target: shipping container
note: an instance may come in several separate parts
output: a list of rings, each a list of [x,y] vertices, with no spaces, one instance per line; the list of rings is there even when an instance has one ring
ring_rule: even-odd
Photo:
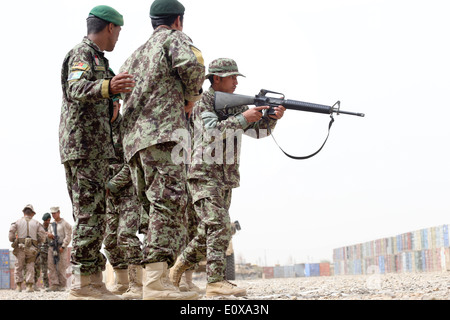
[[[294,264],[294,268],[295,276],[298,277],[305,277],[305,264]],[[338,262],[335,263],[339,265],[344,262],[341,260]]]
[[[331,275],[330,270],[330,263],[320,263],[319,266],[319,275],[322,276],[329,276]]]
[[[10,267],[9,250],[10,249],[0,249],[0,269],[9,269]]]
[[[448,226],[449,225],[443,225],[443,229],[442,227],[443,233],[443,246],[446,248],[450,247],[449,241]]]
[[[270,267],[266,266],[264,267],[263,268],[263,279],[270,279],[274,278],[274,267]]]
[[[11,269],[7,268],[0,268],[0,289],[10,289],[11,285],[11,277],[10,275]]]
[[[275,266],[274,269],[274,278],[284,278],[284,267],[282,266]]]
[[[284,266],[283,269],[284,267],[284,278],[291,278],[295,277],[294,266],[292,265],[288,266]]]

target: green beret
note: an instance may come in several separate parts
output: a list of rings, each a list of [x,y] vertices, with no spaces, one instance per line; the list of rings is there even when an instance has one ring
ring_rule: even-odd
[[[117,11],[111,7],[104,5],[100,5],[95,7],[88,13],[106,21],[114,24],[118,26],[123,26],[124,24],[123,16]]]
[[[156,17],[172,15],[183,15],[185,11],[185,8],[179,1],[175,0],[155,0],[152,4],[150,10],[150,17]]]
[[[49,213],[45,213],[42,218],[43,221],[47,220],[51,218],[51,215]]]

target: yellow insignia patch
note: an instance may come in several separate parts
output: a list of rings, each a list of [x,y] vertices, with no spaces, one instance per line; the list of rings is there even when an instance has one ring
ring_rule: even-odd
[[[71,70],[80,70],[84,71],[88,70],[89,66],[87,63],[81,62],[77,62],[72,66]]]
[[[196,56],[197,60],[200,64],[204,65],[204,59],[200,50],[193,46],[191,46],[191,49],[195,56]]]

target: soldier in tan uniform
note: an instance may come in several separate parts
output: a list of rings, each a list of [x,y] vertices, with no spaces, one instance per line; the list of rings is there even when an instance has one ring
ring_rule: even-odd
[[[24,207],[23,211],[24,217],[11,224],[9,232],[9,241],[12,242],[13,253],[16,257],[16,262],[14,271],[14,275],[17,291],[21,292],[21,286],[24,280],[24,267],[26,275],[25,278],[27,292],[33,292],[35,267],[35,262],[38,251],[38,245],[47,238],[47,234],[41,224],[32,218],[35,213],[33,206],[29,204]]]
[[[67,276],[66,275],[66,270],[68,266],[68,254],[67,250],[72,238],[72,226],[67,221],[60,217],[60,211],[59,207],[51,207],[50,210],[54,221],[50,224],[48,237],[55,243],[49,247],[48,254],[48,261],[49,279],[51,284],[50,291],[64,291],[66,287]],[[54,244],[57,244],[58,250],[56,254],[55,254]],[[59,257],[56,265],[54,256]]]

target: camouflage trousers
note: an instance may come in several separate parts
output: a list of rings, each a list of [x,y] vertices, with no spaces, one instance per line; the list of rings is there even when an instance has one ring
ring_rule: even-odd
[[[132,194],[124,196],[120,194],[111,194],[107,200],[107,216],[105,238],[104,237],[105,254],[113,268],[124,269],[128,268],[128,265],[140,265],[142,258],[142,254],[141,243],[137,235],[141,212],[141,207],[136,197]]]
[[[140,202],[144,209],[142,220],[148,225],[144,228],[146,232],[143,245],[143,263],[167,262],[170,268],[174,263],[182,248],[186,232],[185,219],[185,212],[187,203],[186,180],[185,166],[183,164],[175,165],[171,158],[171,151],[177,144],[173,142],[168,142],[151,146],[136,153],[129,163],[133,183]]]
[[[14,279],[15,283],[22,283],[25,277],[26,283],[30,284],[34,284],[35,278],[35,267],[36,253],[33,253],[28,250],[18,248],[14,249],[13,253],[16,257],[14,272]]]
[[[59,253],[59,260],[56,266],[53,257],[53,247],[50,247],[48,252],[50,259],[48,259],[48,264],[49,276],[50,282],[52,286],[59,286],[65,288],[67,284],[67,279],[66,272],[67,274],[68,261],[67,257],[69,248],[65,248],[62,252]]]
[[[106,224],[106,191],[105,187],[108,176],[108,165],[109,163],[107,159],[82,159],[68,161],[64,163],[67,186],[72,205],[74,222],[73,231],[71,261],[73,274],[86,275],[96,274],[101,271],[105,270],[106,258],[100,251],[102,245]]]
[[[207,282],[210,283],[224,280],[226,267],[226,251],[232,236],[230,225],[229,209],[231,202],[232,189],[226,189],[221,191],[217,190],[206,197],[201,198],[193,203],[194,209],[199,219],[196,236],[190,241],[184,250],[181,255],[181,261],[190,265],[196,264],[206,257],[206,266]]]
[[[48,266],[48,251],[46,252],[41,250],[35,261],[35,283],[38,283],[38,279],[42,273],[42,279],[44,287],[47,288],[49,287]]]

